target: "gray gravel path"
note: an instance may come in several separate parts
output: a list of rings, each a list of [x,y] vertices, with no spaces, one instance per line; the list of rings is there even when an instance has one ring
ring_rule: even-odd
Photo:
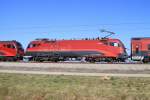
[[[86,63],[82,64],[78,63],[28,63],[10,62],[0,62],[0,72],[3,73],[15,73],[40,74],[55,74],[72,75],[76,75],[93,76],[100,76],[104,75],[113,76],[125,76],[130,77],[128,76],[135,77],[140,77],[138,76],[145,77],[150,77],[150,64],[90,64]]]

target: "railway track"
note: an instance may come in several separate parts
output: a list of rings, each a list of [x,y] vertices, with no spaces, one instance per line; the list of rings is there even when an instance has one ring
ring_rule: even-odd
[[[150,77],[150,64],[134,64],[136,63],[128,64],[118,64],[120,63],[114,64],[101,64],[83,63],[45,63],[37,63],[33,62],[29,63],[19,62],[0,62],[0,72],[3,73],[13,73],[30,74],[47,74],[64,75],[75,75],[92,76],[118,76],[135,77]]]

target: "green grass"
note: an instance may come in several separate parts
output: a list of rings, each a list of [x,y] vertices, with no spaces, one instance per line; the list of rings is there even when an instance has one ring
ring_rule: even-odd
[[[106,80],[102,77],[90,77],[70,76],[59,76],[39,75],[33,75],[13,74],[0,74],[0,100],[150,100],[150,78],[122,78],[110,77],[112,78]]]

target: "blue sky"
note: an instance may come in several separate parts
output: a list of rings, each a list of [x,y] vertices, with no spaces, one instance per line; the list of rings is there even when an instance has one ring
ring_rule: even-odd
[[[112,31],[117,34],[112,37],[121,39],[124,43],[126,47],[130,49],[130,41],[131,37],[150,37],[150,12],[149,14],[150,8],[150,0],[0,0],[0,40],[17,40],[21,42],[25,48],[30,41],[36,38],[55,38],[60,39],[64,38],[66,39],[73,38],[77,38],[92,37],[90,38],[106,35],[99,32],[100,29],[104,29]]]

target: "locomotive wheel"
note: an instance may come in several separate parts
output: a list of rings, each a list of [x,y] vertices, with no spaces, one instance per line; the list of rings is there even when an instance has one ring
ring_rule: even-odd
[[[111,58],[106,58],[106,62],[111,63],[113,62],[113,59]]]
[[[36,58],[31,61],[39,62],[43,62],[44,60],[40,58]]]
[[[142,62],[145,63],[146,63],[150,62],[150,57],[149,56],[145,56]]]
[[[52,62],[58,62],[60,60],[58,58],[54,58],[53,57]]]
[[[91,63],[95,63],[95,59],[93,58],[86,58],[86,61]]]

